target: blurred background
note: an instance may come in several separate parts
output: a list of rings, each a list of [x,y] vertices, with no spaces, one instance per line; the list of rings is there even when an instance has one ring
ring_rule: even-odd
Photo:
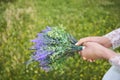
[[[0,80],[101,80],[106,71],[110,68],[110,63],[109,65],[108,61],[102,60],[97,60],[96,62],[90,63],[82,60],[80,56],[77,53],[76,55],[72,57],[67,59],[64,64],[64,68],[61,70],[52,71],[47,73],[43,71],[37,66],[33,65],[38,63],[34,63],[27,67],[26,66],[25,62],[29,60],[31,54],[32,54],[29,49],[33,44],[29,41],[35,38],[37,33],[39,32],[47,26],[57,26],[61,24],[65,27],[66,27],[66,31],[72,34],[75,38],[79,40],[80,38],[88,36],[101,36],[106,34],[111,31],[120,27],[120,0],[0,0]],[[120,52],[120,48],[115,50],[116,52]]]

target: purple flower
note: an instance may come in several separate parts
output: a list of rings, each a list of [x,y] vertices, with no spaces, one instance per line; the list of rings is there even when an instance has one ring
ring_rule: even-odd
[[[42,50],[36,50],[38,51],[34,52],[34,55],[32,57],[34,60],[39,61],[46,59],[47,59],[48,55],[50,55],[54,52],[50,51]]]
[[[40,67],[46,71],[49,71],[51,68],[58,67],[55,65],[58,64],[66,58],[73,55],[75,51],[80,50],[82,49],[77,47],[79,46],[74,46],[74,45],[76,41],[71,35],[66,33],[63,29],[55,28],[46,27],[46,29],[42,31],[43,32],[37,34],[37,38],[31,41],[35,43],[33,47],[32,45],[32,48],[30,48],[35,50],[34,53],[33,53],[31,58],[33,58],[29,61],[31,61],[31,60],[39,62]],[[51,31],[50,33],[48,32]],[[54,64],[55,62],[56,64]]]
[[[30,40],[36,44],[31,48],[37,49],[41,48],[40,47],[45,45],[45,40],[46,40],[43,34],[44,33],[39,33],[37,38],[33,40]]]
[[[32,40],[35,42],[37,43],[35,45],[34,43],[34,47],[33,45],[31,49],[36,49],[34,50],[41,48],[39,47],[44,46],[44,42],[41,41],[36,39],[37,40]],[[37,41],[38,41],[39,42],[37,42]]]
[[[40,67],[47,72],[51,70],[52,69],[48,66],[41,67],[43,66]]]
[[[39,62],[42,69],[46,71],[49,71],[50,70],[49,63],[49,57],[48,59],[49,55],[53,54],[53,52],[51,51],[41,50],[39,49],[35,52],[34,53],[32,57],[32,59]]]
[[[48,25],[45,30],[42,30],[42,33],[47,33],[47,32],[52,30]]]

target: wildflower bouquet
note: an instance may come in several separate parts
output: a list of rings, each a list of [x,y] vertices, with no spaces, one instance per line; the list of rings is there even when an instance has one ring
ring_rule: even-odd
[[[36,39],[35,39],[31,41],[35,43],[34,46],[33,45],[31,49],[35,50],[31,57],[30,61],[36,61],[40,63],[40,66],[43,70],[48,71],[55,68],[62,62],[67,58],[70,56],[73,56],[75,51],[82,50],[83,47],[81,46],[76,46],[75,44],[77,41],[73,36],[66,32],[63,28],[53,27],[47,27],[47,28],[39,33],[38,34]]]

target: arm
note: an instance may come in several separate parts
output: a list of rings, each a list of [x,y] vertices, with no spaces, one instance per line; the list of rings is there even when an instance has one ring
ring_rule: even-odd
[[[83,60],[85,57],[88,61],[92,60],[101,59],[105,59],[109,61],[111,65],[112,65],[118,68],[119,70],[120,68],[120,55],[115,52],[114,51],[103,46],[97,43],[93,42],[88,42],[83,44],[86,48],[79,52],[82,57],[83,57]]]
[[[109,63],[114,66],[118,68],[119,70],[120,68],[120,55],[117,55],[109,59]]]
[[[104,37],[108,38],[111,42],[112,44],[112,48],[114,49],[120,46],[120,28],[118,29],[117,29],[105,35]],[[118,68],[119,70],[120,68],[120,55],[119,54],[117,55],[116,56],[109,59],[110,64]]]
[[[120,28],[118,29],[117,29],[109,33],[102,37],[89,37],[81,39],[76,43],[76,45],[80,45],[86,42],[94,42],[100,44],[105,47],[108,48],[113,47],[113,49],[114,49],[120,46]],[[80,51],[80,55],[82,53],[83,58],[86,58],[87,60],[94,59],[99,59],[100,57],[99,56],[101,55],[97,56],[99,55],[95,56],[97,55],[92,53],[93,54],[88,54],[92,52],[88,51],[88,49],[86,49],[84,50],[81,52]],[[112,65],[120,68],[120,55],[116,54],[113,56],[108,58],[108,59],[111,64]],[[102,54],[103,55],[111,55],[111,52],[104,52],[106,53]],[[86,48],[91,48],[92,45],[88,47]],[[93,50],[95,53],[95,48]],[[112,54],[114,53],[113,51]]]
[[[112,44],[112,48],[114,49],[120,46],[120,28],[118,29],[117,29],[105,35],[104,37],[108,38],[111,42]]]
[[[98,36],[90,37],[86,37],[79,40],[76,44],[77,45],[81,45],[85,42],[95,42],[100,44],[107,48],[113,47],[113,49],[114,49],[120,46],[120,28],[117,29],[103,36]]]

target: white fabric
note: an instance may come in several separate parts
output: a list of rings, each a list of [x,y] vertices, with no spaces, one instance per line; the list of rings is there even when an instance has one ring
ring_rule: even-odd
[[[120,46],[120,28],[117,29],[105,35],[105,37],[109,38],[112,44],[113,49],[114,49]]]
[[[120,69],[120,55],[118,55],[110,59],[109,60],[110,64],[114,66],[119,69]]]
[[[118,55],[110,59],[109,60],[109,61],[112,66],[106,73],[103,78],[102,80],[120,80],[120,55]],[[120,47],[120,28],[118,29],[117,29],[105,35],[105,37],[109,38],[112,44],[112,48],[114,49]]]
[[[112,66],[106,73],[103,78],[102,80],[120,80],[120,70],[119,70],[114,66]]]
[[[109,38],[112,44],[113,49],[114,49],[120,46],[120,28],[117,29],[105,35],[105,37]],[[119,55],[115,57],[110,59],[109,61],[111,64],[120,68],[120,56]]]

